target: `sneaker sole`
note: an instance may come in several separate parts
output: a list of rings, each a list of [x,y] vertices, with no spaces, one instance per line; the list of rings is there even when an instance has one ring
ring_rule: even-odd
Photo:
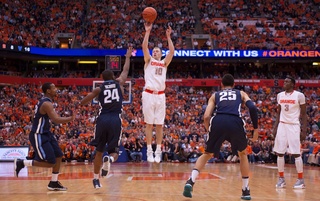
[[[101,186],[95,185],[94,188],[97,189],[101,188],[103,186],[99,185]]]
[[[246,200],[251,200],[251,196],[241,196],[241,199]]]
[[[157,160],[155,158],[154,162],[159,163],[161,162],[160,158],[159,160]]]
[[[282,184],[284,185],[278,186],[276,184],[276,188],[281,188],[279,189],[284,188],[286,187],[286,184]]]
[[[303,186],[294,186],[293,189],[305,189],[305,185],[301,185]]]
[[[48,187],[47,188],[48,190],[53,191],[67,191],[67,189],[54,188]]]
[[[155,162],[155,160],[153,158],[152,160],[148,158],[147,157],[147,161],[151,163]]]
[[[192,193],[191,195],[192,190],[192,186],[190,185],[185,185],[183,193],[183,196],[187,197],[192,198]]]

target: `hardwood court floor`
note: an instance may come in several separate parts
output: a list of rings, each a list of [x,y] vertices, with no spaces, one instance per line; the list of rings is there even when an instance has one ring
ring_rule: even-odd
[[[203,170],[194,187],[193,198],[186,198],[182,196],[183,187],[190,174],[190,172],[194,164],[188,163],[170,163],[150,164],[146,162],[140,163],[116,163],[111,165],[111,174],[106,178],[99,179],[103,186],[101,189],[94,189],[92,184],[93,172],[92,174],[93,165],[81,163],[72,164],[72,163],[63,164],[59,179],[63,185],[68,187],[68,192],[58,192],[48,191],[46,187],[51,177],[51,173],[50,169],[40,168],[35,167],[22,169],[18,179],[13,176],[13,163],[3,162],[0,165],[0,190],[1,200],[16,201],[32,201],[36,200],[63,201],[71,201],[75,200],[88,201],[189,201],[220,201],[224,200],[231,201],[240,201],[241,189],[241,177],[239,171],[239,164],[214,164],[208,163],[204,171]],[[252,200],[259,201],[313,201],[320,200],[320,168],[305,166],[304,173],[305,177],[306,189],[298,190],[291,189],[295,182],[297,175],[294,165],[286,165],[285,174],[287,185],[286,189],[277,190],[275,187],[277,180],[277,170],[275,164],[266,164],[262,165],[250,164],[250,184]]]

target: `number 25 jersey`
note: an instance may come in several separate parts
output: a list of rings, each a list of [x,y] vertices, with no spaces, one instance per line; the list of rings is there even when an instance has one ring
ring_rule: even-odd
[[[240,91],[236,89],[228,89],[230,88],[216,92],[215,94],[216,114],[228,114],[237,116],[241,117],[241,108],[242,100]]]

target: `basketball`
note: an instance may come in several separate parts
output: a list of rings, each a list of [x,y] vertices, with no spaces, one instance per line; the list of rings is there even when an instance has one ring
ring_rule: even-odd
[[[157,11],[152,7],[147,7],[143,10],[142,15],[143,19],[147,22],[152,23],[154,22],[157,16]]]

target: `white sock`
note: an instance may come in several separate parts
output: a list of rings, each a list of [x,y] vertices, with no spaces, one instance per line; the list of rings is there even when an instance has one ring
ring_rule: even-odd
[[[192,182],[195,182],[196,179],[199,174],[199,171],[197,169],[193,169],[191,174],[191,178]]]
[[[58,177],[59,173],[52,173],[52,176],[51,181],[58,181]]]
[[[33,160],[23,160],[24,165],[27,166],[32,166],[33,162]]]
[[[152,147],[151,145],[147,145],[147,151],[151,152],[152,150],[153,152]]]
[[[109,159],[112,164],[114,161],[114,157],[113,156],[109,156]]]
[[[249,191],[249,185],[248,187],[249,181],[249,177],[242,177],[242,189],[245,190],[247,188]]]
[[[94,174],[94,179],[99,179],[99,174]]]
[[[279,157],[278,155],[277,160],[278,173],[279,172],[284,172],[284,163],[285,165],[284,157]]]
[[[295,159],[295,164],[297,172],[298,173],[302,173],[303,171],[303,164],[301,156],[296,158]]]
[[[161,152],[161,144],[159,145],[157,145],[156,151]]]

